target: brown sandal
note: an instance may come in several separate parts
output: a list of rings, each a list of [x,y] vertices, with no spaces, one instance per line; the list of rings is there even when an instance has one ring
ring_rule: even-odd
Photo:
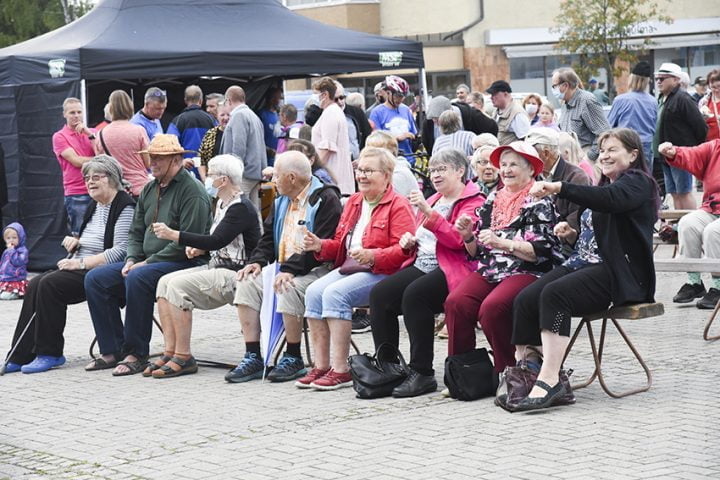
[[[163,366],[173,358],[173,354],[169,355],[164,354],[159,358],[155,361],[149,364],[145,369],[142,374],[143,377],[151,377],[153,372]]]
[[[176,356],[157,370],[153,371],[152,376],[154,378],[169,378],[183,375],[196,373],[198,370],[198,365],[193,355],[186,359],[183,359]],[[174,364],[180,367],[178,370],[173,369],[170,364]]]

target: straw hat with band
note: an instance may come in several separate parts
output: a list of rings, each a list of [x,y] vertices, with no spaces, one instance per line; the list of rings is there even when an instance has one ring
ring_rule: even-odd
[[[158,155],[181,155],[187,153],[198,153],[191,150],[185,150],[181,145],[177,136],[172,134],[157,134],[150,143],[147,149],[137,152],[141,154]]]
[[[490,155],[490,161],[496,168],[500,169],[500,159],[503,152],[510,150],[518,154],[530,163],[534,170],[534,175],[536,176],[543,172],[543,161],[538,157],[536,149],[530,144],[524,141],[515,141],[508,145],[504,145],[496,148]]]

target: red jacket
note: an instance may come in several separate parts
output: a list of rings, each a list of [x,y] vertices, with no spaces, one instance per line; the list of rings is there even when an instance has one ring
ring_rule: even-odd
[[[485,197],[474,182],[468,182],[461,196],[453,205],[448,219],[444,218],[438,212],[433,211],[429,219],[424,214],[418,211],[416,222],[417,227],[422,226],[434,233],[437,239],[436,250],[436,256],[440,267],[445,275],[448,288],[450,292],[461,283],[469,274],[477,271],[479,262],[468,257],[462,237],[454,228],[455,222],[460,215],[467,214],[472,218],[473,224],[477,223],[480,210],[485,201]],[[441,198],[441,194],[436,194],[427,199],[428,203],[432,206]],[[403,264],[403,268],[413,265],[416,250],[413,248],[413,256]]]
[[[688,171],[703,182],[703,193],[701,209],[709,213],[716,214],[720,214],[720,140],[714,140],[712,141],[703,143],[695,147],[676,147],[677,154],[673,159],[665,158],[669,165],[678,168]]]
[[[399,270],[404,261],[411,256],[411,252],[403,251],[399,244],[399,239],[405,232],[415,232],[415,224],[411,207],[407,199],[399,195],[390,186],[379,203],[372,211],[370,221],[363,234],[362,241],[363,248],[374,250],[375,262],[371,272],[379,274],[392,274]],[[361,214],[363,197],[361,193],[355,193],[349,198],[340,218],[334,238],[322,240],[321,251],[315,255],[321,261],[334,260],[335,267],[342,265],[346,258],[347,236],[357,223]]]

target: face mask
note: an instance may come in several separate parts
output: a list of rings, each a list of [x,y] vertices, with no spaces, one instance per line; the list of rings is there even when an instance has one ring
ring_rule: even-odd
[[[213,186],[213,184],[214,180],[212,178],[208,177],[205,180],[205,189],[209,196],[213,197],[213,198],[217,196],[218,190],[217,188]]]
[[[534,115],[536,114],[538,110],[538,106],[535,104],[531,104],[529,103],[525,105],[525,110],[528,115]]]
[[[562,101],[564,98],[564,93],[559,90],[559,87],[556,87],[552,88],[552,93],[555,98],[559,101]]]

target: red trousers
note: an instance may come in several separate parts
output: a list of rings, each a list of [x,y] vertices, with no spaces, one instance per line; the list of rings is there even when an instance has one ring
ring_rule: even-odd
[[[513,324],[512,309],[514,299],[521,290],[536,280],[536,276],[525,274],[518,274],[508,277],[497,283],[490,283],[480,274],[476,272],[470,275],[456,288],[451,291],[444,304],[445,318],[448,331],[448,355],[454,355],[463,353],[476,349],[475,326],[479,322],[493,352],[495,373],[502,372],[506,366],[515,365],[515,348],[511,341]]]

